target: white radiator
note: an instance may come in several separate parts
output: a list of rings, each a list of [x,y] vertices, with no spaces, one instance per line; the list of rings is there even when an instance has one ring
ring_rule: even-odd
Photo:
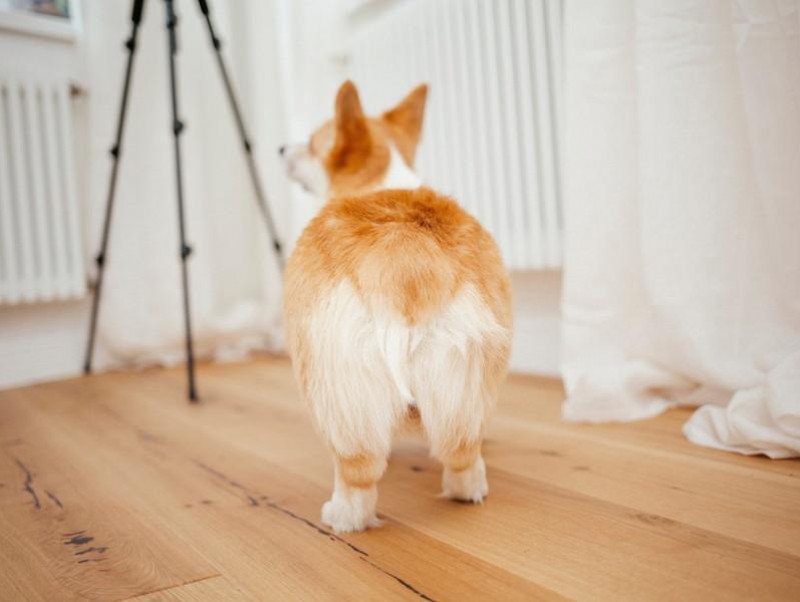
[[[0,304],[71,299],[82,296],[86,286],[80,238],[69,103],[69,85],[67,81],[23,79],[0,76]]]
[[[354,13],[352,42],[346,50],[351,75],[362,91],[362,97],[372,113],[390,106],[415,84],[426,80],[431,86],[423,138],[416,167],[427,184],[453,195],[494,234],[510,268],[558,268],[561,264],[561,217],[559,167],[559,144],[561,125],[561,0],[397,0],[384,11],[368,19]]]

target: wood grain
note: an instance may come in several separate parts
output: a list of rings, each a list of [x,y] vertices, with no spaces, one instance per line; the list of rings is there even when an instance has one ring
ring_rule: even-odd
[[[800,462],[738,457],[692,446],[679,433],[688,412],[680,410],[641,424],[588,426],[561,423],[558,407],[564,393],[557,381],[512,376],[503,390],[500,409],[484,448],[492,490],[485,505],[474,507],[437,499],[440,469],[417,440],[399,441],[381,486],[379,509],[386,526],[366,533],[338,537],[319,523],[319,508],[329,493],[332,466],[298,399],[288,363],[282,359],[261,359],[239,364],[201,366],[201,404],[186,404],[180,369],[111,374],[0,392],[0,600],[115,600],[168,601],[298,599],[464,600],[581,599],[796,599],[800,585]]]
[[[131,602],[201,602],[212,600],[219,602],[254,602],[256,599],[249,596],[226,579],[220,576],[210,578],[176,586],[127,599]]]

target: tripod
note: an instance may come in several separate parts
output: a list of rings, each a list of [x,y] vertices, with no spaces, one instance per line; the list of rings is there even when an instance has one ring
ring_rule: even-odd
[[[193,250],[186,240],[185,217],[181,165],[180,136],[186,126],[179,118],[177,91],[176,56],[178,49],[176,30],[177,26],[177,17],[174,10],[174,0],[164,0],[166,12],[166,27],[168,36],[171,112],[177,194],[177,199],[184,323],[189,401],[194,402],[198,400],[195,382],[195,366],[190,311],[188,268],[187,261]],[[131,17],[132,27],[131,34],[125,43],[128,53],[114,145],[110,150],[113,161],[104,217],[100,250],[95,259],[98,269],[97,279],[95,284],[84,367],[84,374],[91,372],[98,314],[102,291],[119,162],[139,26],[143,15],[144,0],[133,0]],[[207,0],[196,0],[205,20],[220,72],[244,151],[258,206],[271,239],[280,270],[284,267],[283,251],[256,168],[251,144],[221,52],[222,44],[214,29]]]

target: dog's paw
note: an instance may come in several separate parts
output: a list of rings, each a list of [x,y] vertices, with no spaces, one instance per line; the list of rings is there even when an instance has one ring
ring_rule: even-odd
[[[489,491],[486,476],[485,463],[480,457],[470,468],[460,471],[454,471],[449,468],[445,467],[443,474],[443,490],[440,496],[446,498],[463,502],[482,503]]]
[[[337,533],[359,532],[369,528],[379,527],[382,523],[375,514],[374,509],[370,508],[360,500],[348,500],[335,494],[333,498],[325,503],[322,507],[322,522],[331,527]]]

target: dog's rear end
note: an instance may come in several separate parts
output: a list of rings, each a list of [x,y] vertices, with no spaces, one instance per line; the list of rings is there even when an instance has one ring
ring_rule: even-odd
[[[379,190],[371,192],[360,189],[340,193],[324,206],[302,235],[287,267],[285,297],[287,338],[301,389],[313,409],[316,422],[336,458],[334,497],[323,506],[323,520],[339,531],[360,530],[376,524],[377,482],[385,470],[394,432],[417,413],[433,454],[444,463],[443,494],[454,499],[478,502],[489,492],[480,448],[485,425],[507,366],[511,329],[509,281],[493,239],[452,200],[425,188]],[[356,94],[345,83],[338,98],[332,152],[351,143],[340,138],[367,131],[372,147],[381,143],[380,123],[352,124],[352,119],[365,119],[359,110],[344,115],[341,107],[353,107],[352,98],[342,101],[342,95]],[[396,132],[387,126],[383,131],[391,160],[398,160]]]

